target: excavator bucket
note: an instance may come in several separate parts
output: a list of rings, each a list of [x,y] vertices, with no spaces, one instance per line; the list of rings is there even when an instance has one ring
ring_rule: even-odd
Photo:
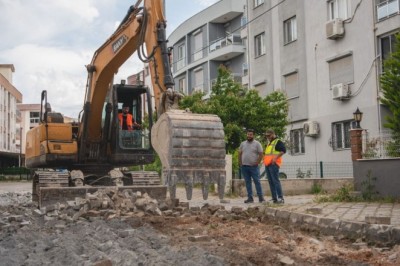
[[[157,153],[160,157],[163,167],[163,176],[164,184],[168,186],[171,198],[176,198],[176,184],[185,184],[187,199],[191,200],[193,187],[196,184],[202,184],[203,199],[207,199],[210,184],[218,184],[218,190],[219,198],[223,199],[226,180],[225,165],[225,146],[223,124],[218,116],[209,114],[196,114],[181,110],[169,110],[161,115],[158,120],[153,126],[151,136],[152,144]]]

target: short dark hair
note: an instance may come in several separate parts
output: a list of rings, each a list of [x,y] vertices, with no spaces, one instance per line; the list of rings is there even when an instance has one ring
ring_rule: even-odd
[[[272,129],[267,129],[265,134],[266,136],[269,135],[275,135],[275,131]]]
[[[250,129],[246,129],[246,132],[250,132],[254,133],[255,132],[254,129],[248,128]]]

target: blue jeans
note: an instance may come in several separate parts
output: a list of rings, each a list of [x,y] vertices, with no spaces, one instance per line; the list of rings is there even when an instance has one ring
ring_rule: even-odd
[[[279,166],[275,164],[271,164],[273,165],[266,166],[265,169],[267,176],[273,201],[275,201],[278,199],[283,199],[283,195],[282,190],[281,183],[279,179]]]
[[[258,197],[263,197],[262,187],[261,186],[260,179],[260,175],[258,166],[241,166],[242,175],[243,175],[245,182],[248,195],[248,198],[253,198],[252,185],[252,179],[253,179]]]

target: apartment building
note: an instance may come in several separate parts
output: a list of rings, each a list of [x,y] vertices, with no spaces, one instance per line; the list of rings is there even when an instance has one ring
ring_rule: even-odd
[[[353,114],[358,107],[363,113],[361,125],[371,136],[377,136],[383,131],[384,117],[390,113],[380,102],[379,79],[382,69],[382,61],[393,49],[394,33],[400,31],[399,0],[385,1],[381,0],[367,1],[333,0],[324,1],[316,0],[293,0],[281,1],[247,0],[247,8],[244,20],[248,22],[241,32],[242,39],[248,43],[249,53],[247,58],[249,87],[257,89],[262,96],[276,90],[282,90],[287,94],[289,101],[289,118],[291,122],[286,133],[290,139],[290,155],[285,157],[288,162],[317,162],[321,161],[346,162],[350,160],[350,129],[354,127]]]
[[[278,89],[286,93],[289,101],[289,117],[290,123],[287,129],[289,151],[286,157],[286,162],[349,162],[351,158],[350,152],[350,130],[356,126],[352,114],[359,108],[363,114],[362,127],[369,136],[377,136],[384,131],[385,116],[390,114],[389,110],[380,103],[380,88],[379,79],[383,70],[382,62],[393,50],[394,34],[400,31],[399,0],[377,0],[367,1],[345,0],[269,0],[225,1],[221,0],[182,23],[169,37],[169,44],[173,46],[173,72],[176,83],[176,89],[188,94],[198,89],[208,94],[220,64],[227,66],[243,85],[258,90],[262,97]]]
[[[20,149],[20,145],[17,141],[16,136],[18,135],[17,116],[17,103],[22,103],[22,95],[12,84],[12,75],[15,70],[14,66],[11,64],[0,64],[0,167],[13,166],[17,166],[18,164]]]
[[[22,104],[17,104],[17,110],[19,114],[20,119],[19,120],[18,126],[19,126],[18,130],[20,134],[16,137],[19,141],[21,149],[21,164],[24,165],[24,157],[26,145],[26,135],[28,131],[29,130],[34,127],[39,125],[40,119],[40,113],[41,105],[39,104],[24,104],[20,103]]]
[[[220,65],[225,65],[233,74],[238,82],[242,82],[242,67],[246,54],[246,48],[241,39],[240,34],[241,22],[246,2],[245,0],[221,0],[208,8],[196,14],[184,22],[173,31],[168,38],[169,40],[169,45],[173,47],[172,56],[172,65],[175,83],[175,89],[187,94],[191,94],[195,91],[203,91],[206,95],[210,93],[213,82],[217,77],[217,70]]]

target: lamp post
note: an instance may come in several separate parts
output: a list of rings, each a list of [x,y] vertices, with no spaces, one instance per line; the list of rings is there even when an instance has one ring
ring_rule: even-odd
[[[362,133],[363,129],[361,128],[360,123],[362,119],[363,113],[359,110],[358,106],[356,110],[353,114],[353,118],[356,123],[356,124],[355,128],[351,129],[350,134],[351,140],[351,151],[352,161],[357,161],[358,159],[362,159]]]
[[[359,110],[358,106],[356,110],[353,114],[353,117],[356,123],[356,128],[361,128],[360,125],[360,123],[362,119],[363,113]]]

